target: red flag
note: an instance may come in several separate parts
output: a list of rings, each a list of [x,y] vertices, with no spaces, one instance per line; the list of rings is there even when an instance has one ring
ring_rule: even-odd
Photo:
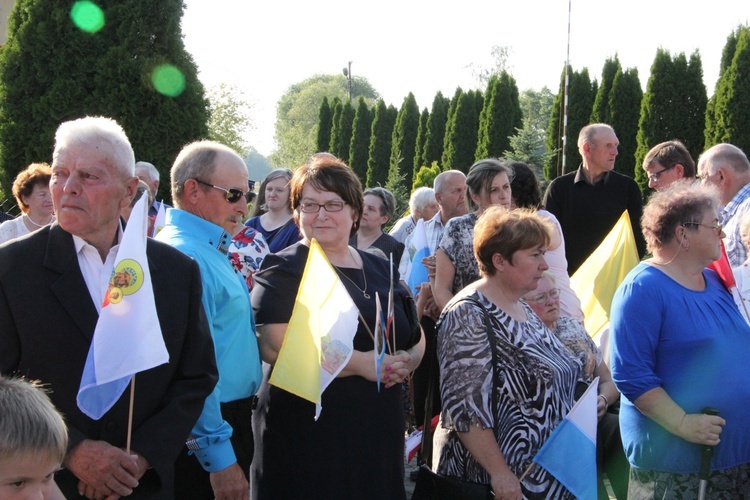
[[[720,240],[722,256],[707,267],[716,271],[723,283],[726,289],[731,292],[731,290],[737,286],[734,277],[731,266],[729,262],[723,240]]]

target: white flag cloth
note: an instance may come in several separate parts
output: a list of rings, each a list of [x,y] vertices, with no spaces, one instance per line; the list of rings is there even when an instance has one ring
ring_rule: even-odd
[[[548,471],[580,500],[597,500],[596,460],[597,419],[597,400],[599,377],[592,381],[588,388],[545,442],[533,460]]]
[[[412,292],[413,296],[417,295],[418,291],[416,287],[425,282],[429,281],[427,268],[422,263],[423,258],[430,256],[430,251],[427,240],[426,231],[423,219],[419,219],[412,234],[412,244],[415,251],[412,258],[407,283]]]
[[[156,310],[153,290],[146,253],[148,197],[142,197],[135,205],[125,230],[116,256],[114,269],[107,288],[84,369],[77,399],[78,405],[82,412],[94,419],[99,419],[118,401],[134,374],[168,362],[169,356],[163,338]]]
[[[163,201],[161,201],[153,224],[152,233],[148,236],[155,237],[166,225],[166,209],[164,205]]]

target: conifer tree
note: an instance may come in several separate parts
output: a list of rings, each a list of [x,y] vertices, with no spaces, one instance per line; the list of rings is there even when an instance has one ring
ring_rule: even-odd
[[[750,27],[742,26],[737,29],[735,37],[736,41],[731,61],[717,83],[716,90],[713,100],[715,113],[714,123],[711,132],[707,123],[705,138],[711,142],[704,145],[708,147],[721,142],[727,142],[735,145],[747,153],[750,153],[750,80]]]
[[[460,96],[454,113],[447,126],[447,133],[451,133],[447,138],[442,162],[444,170],[457,169],[467,173],[470,167],[474,163],[477,140],[478,116],[476,94],[473,90]]]
[[[700,58],[697,52],[692,54],[689,61],[682,52],[673,59],[667,50],[659,48],[651,69],[651,75],[642,102],[637,139],[637,148],[635,158],[635,166],[640,167],[649,149],[658,143],[676,138],[683,142],[693,158],[697,158],[704,148],[705,112],[707,101],[706,90],[702,80],[702,68]],[[642,168],[635,168],[635,178],[644,193],[648,191],[648,179]]]
[[[340,143],[339,139],[340,133],[341,115],[343,111],[343,104],[339,98],[334,98],[331,105],[332,111],[332,126],[330,134],[330,140],[328,148],[325,150],[335,156],[340,158],[340,153],[339,149]]]
[[[353,123],[355,115],[354,109],[348,100],[343,107],[339,121],[338,132],[338,145],[337,147],[338,153],[337,157],[346,163],[349,163],[351,138],[353,133]]]
[[[412,182],[416,144],[420,115],[418,106],[415,99],[414,95],[410,92],[404,100],[401,108],[398,112],[393,132],[392,145],[389,168],[398,170],[399,175],[410,189]]]
[[[434,180],[442,171],[436,161],[429,166],[423,166],[417,171],[412,188],[412,192],[420,187],[428,187],[432,188],[434,184]]]
[[[476,159],[492,157],[499,157],[510,148],[510,137],[514,135],[516,130],[522,126],[522,114],[519,101],[519,92],[514,78],[504,70],[500,75],[493,75],[488,86],[479,120],[478,142],[475,154]]]
[[[386,186],[388,175],[392,142],[392,133],[397,112],[393,106],[387,107],[382,99],[377,102],[374,119],[372,125],[372,130],[369,151],[366,187]]]
[[[429,111],[425,106],[420,116],[419,126],[417,136],[414,159],[413,162],[413,170],[416,174],[419,170],[421,166],[421,161],[425,145],[427,132],[427,124],[429,117]]]
[[[331,141],[332,118],[333,120],[331,109],[327,97],[324,96],[320,107],[318,123],[318,128],[316,144],[316,152],[322,152],[327,151]]]
[[[589,123],[595,95],[595,84],[591,83],[586,67],[580,72],[574,72],[570,67],[569,74],[569,82],[567,141],[565,148],[565,172],[562,172],[562,152],[563,143],[561,139],[562,131],[565,77],[564,69],[561,78],[560,89],[555,99],[555,104],[551,115],[546,144],[548,151],[557,153],[552,160],[546,163],[544,170],[546,179],[551,180],[560,175],[577,169],[582,160],[577,147],[577,138],[582,128]]]
[[[367,167],[369,155],[369,149],[372,126],[372,113],[362,96],[360,96],[352,127],[352,136],[349,151],[349,165],[358,176],[363,186],[367,184]]]
[[[442,157],[444,142],[446,125],[450,104],[450,100],[438,91],[433,101],[432,106],[427,125],[427,132],[420,165],[430,165],[434,162],[440,162]]]
[[[612,87],[616,74],[622,69],[617,54],[613,58],[609,58],[605,61],[602,73],[602,79],[601,84],[598,88],[595,99],[590,119],[590,123],[606,123],[611,125],[610,118],[609,100]]]
[[[51,161],[55,132],[61,122],[87,116],[107,116],[116,120],[127,133],[138,159],[154,163],[165,179],[177,154],[185,144],[207,136],[207,100],[192,57],[185,49],[180,25],[184,6],[182,0],[104,0],[97,2],[103,13],[104,23],[102,27],[80,24],[90,31],[77,28],[71,16],[71,2],[50,2],[43,0],[17,0],[8,17],[8,38],[0,53],[0,170],[4,192],[10,194],[10,186],[19,171],[32,162]],[[169,182],[163,182],[157,198],[169,199]],[[176,85],[161,86],[161,71],[173,74],[168,80]]]
[[[637,68],[630,68],[625,71],[619,70],[615,76],[609,96],[609,122],[615,130],[619,140],[618,155],[615,165],[615,170],[634,179],[636,166],[635,161],[635,153],[637,146],[637,132],[643,93],[638,74]]]
[[[705,147],[708,148],[723,141],[721,138],[722,134],[718,126],[714,108],[716,99],[725,92],[725,73],[732,63],[736,49],[739,36],[743,30],[747,30],[748,26],[740,26],[729,35],[723,50],[720,65],[719,76],[715,88],[714,96],[710,98],[707,104],[706,115]]]

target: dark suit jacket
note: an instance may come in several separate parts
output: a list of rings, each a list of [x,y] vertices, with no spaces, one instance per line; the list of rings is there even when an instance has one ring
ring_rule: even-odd
[[[98,422],[89,418],[78,409],[76,399],[83,369],[98,316],[78,264],[72,236],[56,224],[0,247],[0,373],[21,375],[44,382],[52,391],[51,400],[64,415],[69,428],[70,449],[85,439],[102,440],[118,447],[125,447],[128,417],[129,389]],[[216,384],[217,374],[213,345],[201,300],[202,287],[198,265],[184,254],[162,243],[148,240],[147,252],[159,321],[170,358],[169,363],[136,375],[133,426],[131,449],[145,456],[152,467],[133,494],[136,498],[170,498],[173,490],[173,465],[203,407],[204,400]],[[69,498],[77,496],[76,477],[64,470],[57,478],[63,492]]]

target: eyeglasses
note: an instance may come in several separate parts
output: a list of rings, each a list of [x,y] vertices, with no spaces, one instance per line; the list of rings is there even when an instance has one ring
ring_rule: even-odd
[[[684,222],[682,225],[684,226],[689,225],[704,226],[713,229],[717,231],[717,235],[721,233],[724,227],[720,224],[713,225],[695,222]]]
[[[649,175],[648,178],[649,182],[656,182],[660,176],[660,175],[669,170],[670,170],[676,166],[677,165],[672,165],[674,166],[666,167],[659,171]]]
[[[239,201],[244,198],[246,193],[241,191],[240,189],[232,188],[225,188],[208,183],[196,178],[195,180],[200,184],[220,190],[225,193],[225,199],[230,203],[235,203]]]
[[[337,201],[329,201],[323,204],[313,203],[303,203],[299,205],[300,210],[305,213],[318,213],[321,208],[325,208],[326,212],[338,212],[342,210],[346,203],[342,201]]]
[[[527,297],[526,300],[528,302],[533,302],[537,304],[545,304],[548,299],[555,299],[559,298],[560,294],[560,288],[554,288],[547,291],[549,292],[538,294],[532,297]]]

